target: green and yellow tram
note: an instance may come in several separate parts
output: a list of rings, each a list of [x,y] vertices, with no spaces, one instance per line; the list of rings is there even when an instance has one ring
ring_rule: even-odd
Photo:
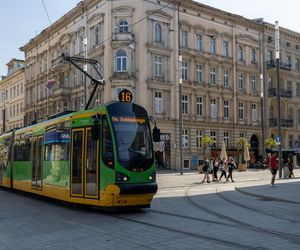
[[[70,113],[41,123],[18,129],[0,136],[0,186],[25,191],[69,202],[93,205],[106,208],[115,207],[149,207],[157,189],[154,154],[148,114],[144,108],[134,103],[118,102],[114,102],[92,109]]]

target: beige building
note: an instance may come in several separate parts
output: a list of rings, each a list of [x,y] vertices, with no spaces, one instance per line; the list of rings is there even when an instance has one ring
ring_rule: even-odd
[[[264,68],[264,55],[269,49],[274,50],[273,45],[263,37],[274,36],[273,26],[254,21],[192,1],[122,0],[86,0],[80,2],[77,6],[21,48],[25,55],[26,66],[25,70],[26,78],[26,113],[25,120],[26,124],[45,119],[49,116],[65,109],[74,110],[82,109],[85,103],[84,90],[85,79],[82,73],[60,59],[62,53],[72,56],[84,57],[86,52],[87,58],[98,60],[101,64],[100,70],[107,84],[98,92],[93,105],[115,100],[122,87],[131,90],[134,96],[134,101],[145,107],[156,120],[162,134],[160,144],[156,153],[160,165],[180,169],[180,135],[183,139],[183,166],[187,169],[197,167],[199,158],[203,158],[203,149],[200,140],[205,135],[210,135],[216,140],[212,147],[220,148],[224,139],[228,148],[236,148],[236,142],[241,137],[246,137],[251,144],[251,148],[256,156],[263,153],[263,137],[274,135],[271,112],[266,112],[274,102],[267,89],[263,87],[260,75],[274,77],[273,70]],[[288,71],[287,75],[281,74],[288,89],[290,79],[293,78],[294,96],[298,93],[296,90],[297,82]],[[291,44],[299,43],[299,34],[285,30]],[[180,122],[179,108],[182,104],[183,122],[183,132],[179,131]],[[179,103],[179,80],[181,76],[183,84],[183,94]],[[297,130],[295,122],[294,130],[285,130],[287,138]],[[282,109],[288,112],[290,105],[300,115],[293,105],[283,104]],[[286,56],[294,57],[291,50],[287,49]],[[262,103],[261,91],[268,97]],[[88,72],[95,76],[95,71],[88,66]],[[265,123],[262,123],[261,114],[265,114]],[[92,88],[87,80],[88,92]],[[179,66],[179,55],[183,57]],[[265,113],[261,111],[264,102]]]
[[[0,81],[0,134],[1,134],[14,128],[23,127],[24,123],[24,93],[25,87],[24,60],[20,60],[13,58],[6,64],[8,69],[7,75],[4,79]]]

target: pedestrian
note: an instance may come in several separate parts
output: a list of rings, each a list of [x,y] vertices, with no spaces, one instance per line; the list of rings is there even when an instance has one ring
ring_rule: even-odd
[[[271,184],[274,188],[275,177],[276,177],[278,167],[276,154],[274,152],[270,158],[269,162],[269,166],[272,176],[271,180]]]
[[[289,170],[289,178],[295,178],[293,171],[293,169],[294,167],[292,158],[288,157],[287,160],[287,166]]]
[[[204,183],[206,180],[208,184],[209,182],[210,184],[209,175],[210,161],[208,157],[204,162],[204,165],[202,169],[204,174],[204,178],[202,182],[200,183]]]
[[[221,172],[221,177],[220,175],[219,181],[221,181],[223,176],[225,176],[225,179],[227,179],[227,175],[225,169],[226,162],[226,158],[225,157],[220,161],[219,165],[219,169]]]
[[[231,182],[234,182],[232,174],[234,168],[236,168],[236,165],[232,157],[229,157],[228,164],[227,163],[228,167],[228,178],[227,176],[226,181],[229,181],[229,177],[231,180]]]
[[[214,181],[218,181],[218,177],[217,174],[219,167],[219,160],[218,159],[214,159],[213,166],[213,179]]]

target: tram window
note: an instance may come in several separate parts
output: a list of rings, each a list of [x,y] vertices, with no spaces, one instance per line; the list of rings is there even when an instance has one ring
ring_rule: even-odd
[[[45,151],[44,160],[47,161],[68,161],[69,159],[69,143],[50,143],[52,144],[47,144],[45,147]]]
[[[102,158],[105,165],[109,167],[113,168],[114,158],[113,147],[113,143],[111,133],[107,121],[106,117],[103,117],[102,124]]]
[[[30,161],[31,145],[31,141],[28,137],[28,139],[22,140],[18,140],[14,145],[14,160],[17,161]]]

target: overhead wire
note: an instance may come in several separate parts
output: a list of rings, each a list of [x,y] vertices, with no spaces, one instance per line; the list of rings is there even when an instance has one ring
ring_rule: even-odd
[[[44,2],[44,0],[42,0],[42,3],[47,16],[48,20],[51,26],[52,23],[47,10],[46,6]]]

